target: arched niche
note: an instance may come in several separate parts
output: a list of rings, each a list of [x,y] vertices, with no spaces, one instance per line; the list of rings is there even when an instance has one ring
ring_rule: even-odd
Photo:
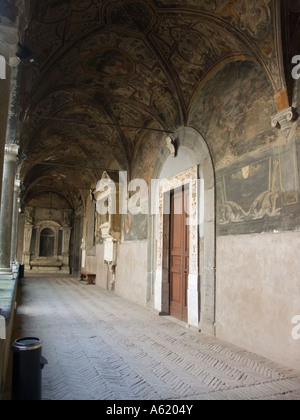
[[[52,208],[42,207],[48,203],[43,203],[38,207],[38,202],[32,201],[32,206],[25,207],[25,220],[23,246],[23,262],[26,271],[51,272],[55,272],[60,271],[69,275],[70,269],[70,244],[73,222],[73,209],[58,208]]]

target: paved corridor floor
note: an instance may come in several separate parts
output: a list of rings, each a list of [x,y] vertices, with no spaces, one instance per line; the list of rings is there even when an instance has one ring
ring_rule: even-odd
[[[300,373],[279,366],[260,357],[228,344],[207,337],[187,328],[168,317],[160,317],[154,312],[146,308],[139,307],[95,286],[89,286],[71,277],[38,278],[23,279],[20,285],[14,337],[37,336],[43,340],[43,355],[48,359],[49,365],[43,370],[43,400],[197,400],[244,399],[300,399]]]

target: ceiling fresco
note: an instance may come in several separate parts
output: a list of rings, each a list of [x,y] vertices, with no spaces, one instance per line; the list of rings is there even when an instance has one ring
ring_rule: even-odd
[[[210,77],[217,72],[226,64],[238,61],[250,61],[260,67],[274,95],[285,89],[285,79],[278,43],[278,29],[276,25],[280,11],[276,0],[235,1],[227,0],[141,0],[137,1],[89,0],[31,0],[25,42],[27,47],[35,54],[38,64],[23,69],[20,142],[24,153],[29,156],[23,167],[23,176],[27,183],[38,176],[61,180],[58,168],[61,163],[60,172],[71,180],[70,184],[74,189],[79,172],[81,176],[78,188],[88,188],[98,180],[104,169],[118,169],[129,170],[137,147],[147,131],[155,128],[157,134],[163,136],[188,123],[202,88]]]

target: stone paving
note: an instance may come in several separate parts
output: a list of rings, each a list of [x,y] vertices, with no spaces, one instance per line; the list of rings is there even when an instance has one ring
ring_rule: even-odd
[[[22,280],[19,290],[18,306],[14,336],[37,336],[43,340],[43,355],[48,359],[49,365],[43,370],[43,399],[48,400],[197,400],[300,399],[300,373],[283,367],[236,347],[205,336],[168,317],[159,317],[156,312],[133,304],[95,286],[89,286],[71,277],[35,277]]]

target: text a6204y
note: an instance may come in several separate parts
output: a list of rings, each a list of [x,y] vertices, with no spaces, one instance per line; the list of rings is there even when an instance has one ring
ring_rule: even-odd
[[[147,410],[150,415],[192,415],[193,405],[189,406],[190,405],[158,405],[160,406],[153,405],[151,409],[149,411]]]

